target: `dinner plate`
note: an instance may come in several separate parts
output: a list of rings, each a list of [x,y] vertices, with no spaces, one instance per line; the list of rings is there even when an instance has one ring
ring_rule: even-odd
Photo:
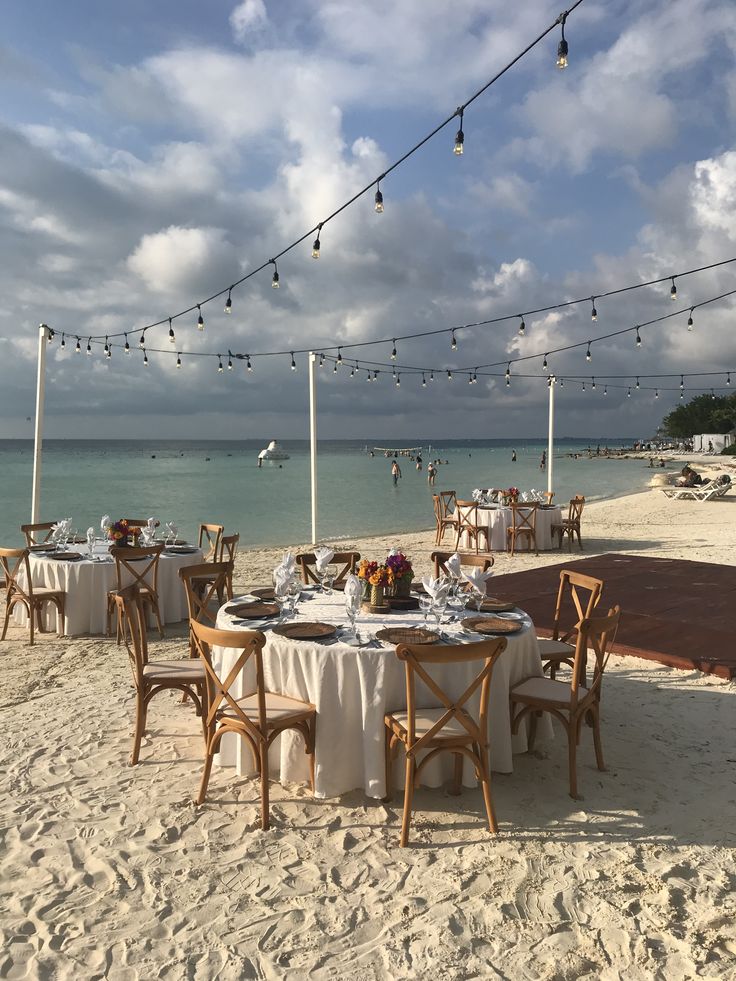
[[[275,603],[268,603],[260,600],[241,603],[234,606],[228,606],[225,611],[229,615],[243,619],[266,619],[276,616],[280,613],[280,607]]]
[[[384,628],[377,631],[375,635],[378,640],[393,644],[433,644],[440,640],[440,636],[438,633],[425,628],[397,627],[392,628]]]
[[[249,594],[259,597],[261,600],[270,601],[274,600],[275,596],[275,591],[273,586],[263,586],[261,587],[254,587],[249,590]]]
[[[334,636],[337,632],[337,626],[323,622],[292,622],[278,625],[274,627],[272,632],[289,639],[300,640],[322,640]]]
[[[519,612],[515,612],[510,611],[506,612],[498,612],[497,614],[498,618],[511,620],[522,621],[526,620],[526,614]]]
[[[81,561],[84,557],[81,553],[75,552],[54,552],[49,554],[48,558],[64,561]]]
[[[483,600],[480,607],[480,612],[493,613],[497,613],[506,612],[514,610],[516,603],[490,597]],[[475,610],[475,604],[471,602],[465,608],[469,610]]]
[[[39,543],[28,546],[31,553],[49,553],[54,551],[57,549],[57,545],[53,543]]]
[[[173,545],[169,546],[166,546],[165,551],[172,554],[192,554],[198,551],[196,547],[188,545]]]
[[[516,620],[503,619],[495,616],[489,617],[473,617],[467,618],[461,621],[461,626],[466,630],[470,632],[485,635],[511,634],[519,631],[523,628],[523,624]]]

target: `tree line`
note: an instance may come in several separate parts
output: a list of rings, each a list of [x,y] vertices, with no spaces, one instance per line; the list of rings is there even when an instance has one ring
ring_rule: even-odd
[[[662,429],[667,436],[678,438],[689,438],[697,434],[716,433],[721,434],[731,432],[736,426],[736,392],[725,396],[699,395],[680,405],[663,418]]]

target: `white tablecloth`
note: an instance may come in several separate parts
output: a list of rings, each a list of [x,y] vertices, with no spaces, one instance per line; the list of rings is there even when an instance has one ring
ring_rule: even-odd
[[[95,551],[97,561],[88,560],[67,561],[31,553],[29,560],[31,575],[34,585],[64,590],[66,594],[64,635],[104,634],[106,624],[107,593],[116,587],[115,562],[109,554],[107,543],[97,543]],[[185,590],[178,576],[179,568],[202,562],[203,554],[199,548],[192,553],[184,554],[162,553],[158,571],[159,608],[162,622],[169,623],[189,618]],[[57,631],[57,613],[53,604],[45,604],[45,629]],[[28,623],[25,609],[18,604],[14,613],[15,621],[24,626]],[[86,555],[87,543],[69,547]]]
[[[406,709],[405,669],[392,646],[354,648],[339,640],[328,644],[288,640],[266,630],[267,643],[263,655],[266,689],[314,703],[317,709],[316,744],[316,797],[332,797],[361,786],[369,797],[380,798],[385,794],[384,719],[385,711]],[[494,666],[489,707],[491,769],[511,773],[513,753],[527,750],[526,730],[512,738],[510,730],[508,692],[513,685],[528,677],[543,675],[534,628],[527,617],[523,631],[508,637],[508,647]],[[269,758],[271,777],[286,782],[308,781],[308,764],[300,734],[287,732],[273,742]],[[345,624],[344,599],[340,592],[327,597],[312,591],[304,591],[298,618]],[[227,733],[214,760],[222,766],[235,766],[238,774],[252,775],[252,754],[241,737]],[[479,662],[429,669],[451,696],[459,696],[480,669]],[[444,753],[424,769],[421,782],[435,787],[450,777],[454,757]],[[213,661],[222,678],[232,668],[238,653],[230,649],[214,649]],[[247,664],[234,691],[238,698],[254,689],[254,673]],[[359,631],[374,633],[385,622],[379,617],[363,614],[357,620]],[[217,626],[223,629],[249,629],[226,612],[228,603],[219,612]],[[392,614],[386,620],[392,626],[418,624],[419,614]],[[436,706],[439,702],[417,681],[417,702],[420,707]],[[539,738],[551,736],[550,719],[545,715],[539,720]],[[476,784],[472,768],[466,760],[463,781],[468,787]],[[398,783],[403,781],[403,766],[397,761],[393,774]],[[457,623],[441,627],[450,637],[458,631]],[[458,634],[454,642],[469,639]]]
[[[512,511],[511,507],[478,506],[477,519],[479,524],[489,527],[490,548],[494,551],[505,551],[507,547],[507,530],[512,524]],[[562,525],[562,512],[560,507],[554,506],[550,508],[541,508],[537,509],[536,528],[537,550],[549,550],[553,549],[552,525]],[[527,545],[528,538],[517,538],[516,551],[528,550]],[[465,548],[471,547],[465,532],[461,538],[460,547]],[[464,513],[466,508],[459,509]],[[484,542],[481,538],[481,548]]]

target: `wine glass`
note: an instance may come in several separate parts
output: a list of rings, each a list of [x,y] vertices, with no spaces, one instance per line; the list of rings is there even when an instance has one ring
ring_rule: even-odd
[[[351,592],[345,596],[345,603],[346,613],[349,621],[351,633],[357,638],[357,632],[355,624],[357,616],[361,608],[362,598],[360,593]]]
[[[431,607],[431,613],[435,618],[438,629],[446,610],[448,599],[446,592],[439,592],[434,598]]]
[[[275,582],[274,593],[275,600],[280,605],[280,612],[279,621],[284,620],[288,618],[289,612],[287,605],[287,599],[289,598],[290,580],[281,577],[277,577]]]
[[[473,585],[472,590],[471,597],[476,606],[476,611],[479,613],[481,609],[481,606],[486,597],[485,591],[479,589],[477,586]]]
[[[324,570],[323,583],[323,590],[325,594],[330,595],[332,594],[334,583],[336,577],[337,571],[334,566],[329,566]]]
[[[295,579],[293,579],[289,582],[288,593],[291,616],[296,616],[298,605],[301,595],[301,583]]]
[[[432,597],[426,594],[421,594],[419,597],[419,601],[420,611],[422,612],[425,625],[426,625],[429,613],[432,607],[433,603]]]
[[[95,542],[95,534],[94,529],[90,527],[87,531],[86,536],[88,551],[89,559],[92,560],[94,556]]]

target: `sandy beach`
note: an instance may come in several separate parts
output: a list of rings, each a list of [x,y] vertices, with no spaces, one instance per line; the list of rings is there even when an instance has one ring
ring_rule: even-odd
[[[357,790],[340,798],[314,801],[305,787],[272,784],[271,831],[259,830],[257,783],[224,769],[214,773],[209,801],[199,809],[191,802],[201,775],[201,735],[191,709],[172,694],[154,700],[139,767],[129,767],[134,701],[125,651],[103,637],[42,638],[31,648],[24,633],[13,627],[0,649],[2,669],[2,946],[0,976],[8,978],[340,978],[361,979],[432,978],[724,978],[736,972],[736,902],[734,898],[736,691],[732,683],[627,657],[613,657],[603,686],[602,729],[608,772],[597,772],[589,733],[584,733],[579,756],[580,801],[567,796],[565,740],[560,730],[533,753],[514,757],[514,773],[493,778],[500,833],[493,838],[483,829],[481,792],[467,789],[459,799],[442,789],[417,792],[412,848],[398,849],[399,800],[386,807]],[[585,556],[607,551],[732,564],[736,546],[736,494],[711,503],[667,500],[657,489],[588,506],[583,519]],[[428,572],[434,532],[344,542],[375,558],[397,544],[414,560],[418,573]],[[261,549],[238,556],[235,588],[266,581],[282,550]],[[496,574],[559,562],[568,552],[496,557]],[[151,635],[151,656],[184,656],[187,630],[183,623],[169,628],[164,642]]]

